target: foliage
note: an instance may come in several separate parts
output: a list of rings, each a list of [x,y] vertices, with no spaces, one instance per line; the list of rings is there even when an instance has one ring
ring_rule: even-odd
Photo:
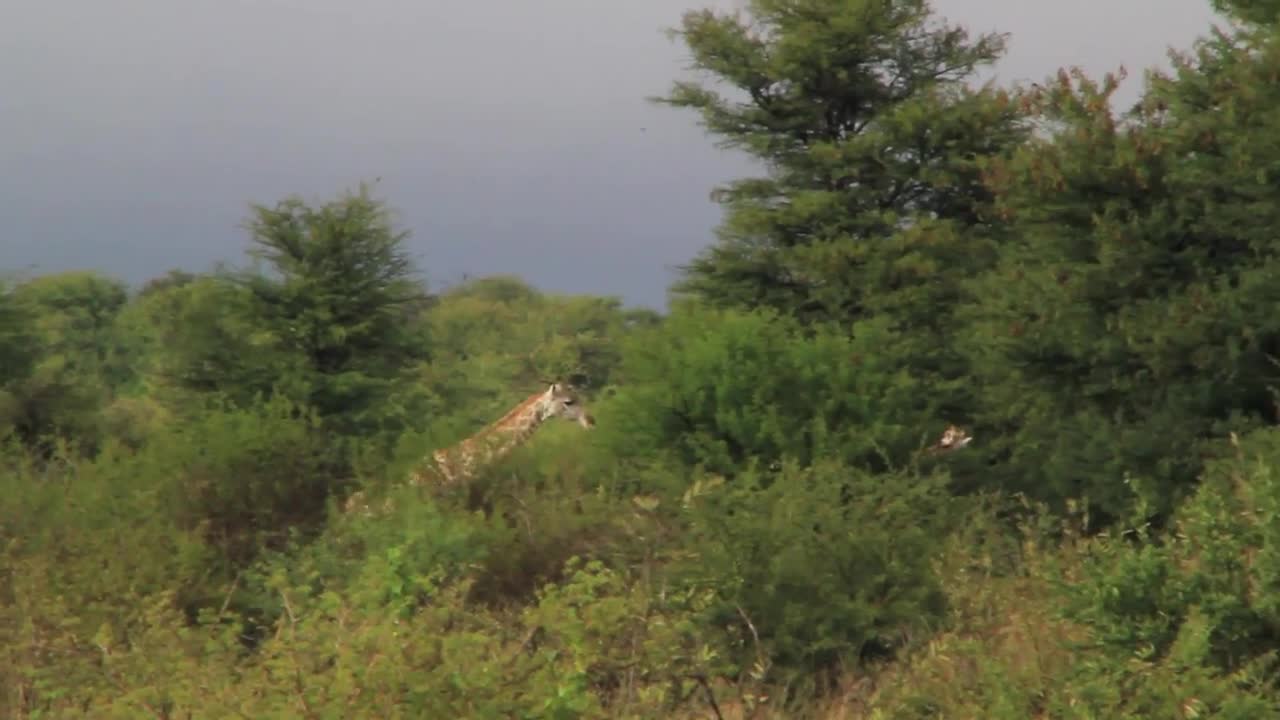
[[[247,409],[228,408],[212,411],[161,432],[148,456],[167,470],[167,481],[159,488],[167,497],[171,516],[180,526],[200,533],[234,565],[242,565],[261,548],[282,547],[290,529],[316,529],[326,516],[326,499],[342,492],[339,449],[325,437],[315,414],[304,414],[288,400],[280,399]]]
[[[162,356],[157,361],[157,375],[177,393],[170,401],[177,408],[216,394],[240,407],[277,394],[316,412],[327,430],[341,437],[376,438],[389,445],[405,427],[421,427],[422,398],[412,382],[415,367],[429,356],[424,324],[418,320],[425,298],[402,246],[406,235],[393,229],[386,208],[362,190],[313,208],[293,197],[272,207],[256,206],[249,227],[253,242],[250,252],[259,267],[155,286],[149,296],[166,298],[158,310]]]
[[[413,397],[406,370],[426,357],[425,338],[414,331],[422,326],[414,321],[424,299],[403,243],[408,233],[393,230],[387,209],[363,188],[358,192],[313,209],[294,197],[272,207],[256,206],[250,226],[253,242],[250,254],[270,270],[233,276],[250,293],[253,320],[287,352],[297,374],[283,378],[277,387],[315,411],[334,431],[351,435],[368,435],[395,431],[411,423],[404,400]]]
[[[37,358],[35,347],[31,308],[15,295],[10,287],[0,285],[0,440],[20,431],[17,424],[22,415],[21,407],[23,394],[21,386],[31,374]]]
[[[130,369],[128,356],[119,345],[119,337],[113,330],[114,321],[128,301],[127,287],[122,283],[94,272],[68,272],[37,277],[16,287],[14,293],[16,302],[28,302],[36,315],[36,328],[46,352],[64,355],[74,364],[72,371],[82,375],[97,374],[109,388],[119,387],[129,380]]]
[[[790,457],[805,465],[824,457],[872,468],[901,464],[923,445],[926,432],[942,432],[921,383],[884,351],[897,340],[896,332],[867,323],[853,339],[839,332],[808,333],[798,321],[764,310],[749,312],[680,306],[660,328],[631,337],[622,370],[626,383],[611,402],[600,408],[601,432],[619,457],[670,456],[686,465],[698,465],[728,476],[756,463],[766,468]]]
[[[1270,309],[1277,303],[1274,202],[1275,117],[1280,98],[1272,80],[1278,49],[1274,41],[1245,34],[1205,40],[1195,56],[1179,59],[1176,77],[1155,77],[1142,104],[1128,118],[1116,119],[1107,103],[1117,79],[1099,84],[1064,73],[1037,98],[1050,136],[1022,147],[1011,161],[992,170],[1002,211],[1010,217],[1018,239],[1003,250],[999,267],[979,283],[967,349],[982,386],[981,422],[999,441],[991,446],[1002,482],[1056,502],[1085,495],[1101,510],[1123,516],[1127,510],[1119,481],[1128,474],[1147,481],[1153,511],[1165,515],[1196,480],[1210,441],[1276,419],[1274,397],[1280,322]]]
[[[1278,47],[1272,2],[1221,1],[1242,25],[1204,40],[1168,74],[1151,74],[1141,104],[1122,116],[1108,108],[1117,81],[1067,73],[1035,91],[962,86],[1002,45],[935,22],[920,0],[752,0],[745,15],[688,14],[681,32],[698,66],[742,98],[681,82],[666,101],[699,110],[712,133],[766,161],[768,177],[731,183],[720,240],[687,267],[670,314],[624,308],[618,299],[545,294],[515,277],[480,278],[431,297],[417,280],[386,208],[362,191],[314,207],[295,199],[253,209],[251,267],[196,275],[174,270],[133,292],[92,271],[52,274],[0,287],[0,715],[18,718],[248,717],[795,718],[1250,718],[1275,716],[1280,703],[1279,433],[1276,429],[1275,169]],[[598,429],[553,423],[467,484],[441,488],[416,471],[427,453],[476,431],[553,377],[585,386]],[[974,443],[956,454],[921,453],[947,423],[977,421]]]
[[[964,360],[953,348],[954,310],[969,300],[963,283],[993,264],[1002,236],[983,175],[984,163],[1016,146],[1027,135],[1021,105],[1011,93],[993,86],[971,87],[968,81],[1003,54],[1004,37],[991,33],[972,38],[964,28],[939,21],[926,0],[750,0],[744,13],[688,12],[678,33],[693,57],[693,67],[715,83],[678,82],[661,102],[698,112],[706,129],[723,144],[762,160],[767,176],[735,180],[715,193],[726,212],[716,241],[685,267],[675,291],[719,307],[771,308],[807,323],[845,325],[868,320],[896,331],[895,348],[904,367],[930,383],[929,392],[959,413],[971,402]]]
[[[959,717],[1024,718],[1234,718],[1269,717],[1275,713],[1276,695],[1268,658],[1241,659],[1236,670],[1224,671],[1206,658],[1207,625],[1198,611],[1185,615],[1178,641],[1154,655],[1149,646],[1108,637],[1111,629],[1122,629],[1123,618],[1087,610],[1093,600],[1119,608],[1111,599],[1141,585],[1142,579],[1124,578],[1118,555],[1128,555],[1130,570],[1154,555],[1120,538],[1099,540],[1081,535],[1079,521],[1026,523],[1012,531],[996,517],[1011,512],[1039,515],[1044,509],[1013,498],[988,498],[969,508],[970,524],[951,538],[938,565],[951,609],[948,626],[910,654],[883,668],[870,690],[853,690],[842,699],[842,708],[856,711],[832,717],[887,718]],[[1104,566],[1119,572],[1099,586],[1089,581]],[[1192,581],[1182,587],[1195,587],[1195,567],[1171,573]],[[1156,587],[1149,596],[1175,597]],[[1158,619],[1143,612],[1132,620]],[[1127,588],[1107,589],[1117,579]]]
[[[196,534],[178,527],[157,501],[158,468],[142,458],[108,448],[90,462],[65,451],[55,455],[53,466],[8,447],[0,462],[0,615],[0,705],[8,717],[37,716],[38,697],[64,695],[75,685],[118,687],[125,679],[103,676],[101,641],[152,631],[142,610],[151,603],[145,599],[166,594],[174,610],[213,593],[217,580],[208,573],[217,558]]]
[[[690,503],[687,538],[690,561],[677,565],[676,574],[692,586],[714,589],[714,601],[708,608],[707,623],[728,629],[743,667],[762,675],[775,665],[779,677],[791,684],[835,667],[857,665],[859,660],[891,654],[913,630],[924,630],[942,614],[942,594],[931,565],[948,525],[948,499],[940,476],[922,477],[910,473],[872,474],[850,469],[826,460],[804,469],[789,463],[776,478],[753,471]]]
[[[1165,536],[1153,537],[1149,530],[1136,530],[1132,539],[1104,535],[1095,542],[1096,553],[1083,564],[1081,576],[1066,589],[1071,615],[1091,628],[1100,642],[1115,649],[1124,648],[1154,662],[1166,659],[1188,667],[1206,667],[1227,672],[1240,671],[1272,655],[1280,623],[1274,589],[1280,586],[1280,548],[1272,519],[1280,508],[1280,481],[1274,470],[1280,460],[1280,434],[1269,428],[1240,441],[1238,457],[1214,462],[1194,497],[1178,512],[1174,529]]]
[[[277,380],[292,370],[293,360],[272,334],[259,327],[253,318],[252,301],[248,292],[218,276],[207,276],[177,287],[157,291],[139,299],[140,310],[153,325],[156,339],[151,381],[168,406],[180,415],[201,411],[209,400],[223,400],[237,407],[246,407],[271,394]]]
[[[33,362],[33,321],[29,305],[6,284],[0,287],[0,354],[0,384],[6,386],[16,379],[24,377],[29,373]]]
[[[432,602],[384,592],[402,583],[400,557],[376,553],[365,562],[360,581],[338,591],[289,582],[289,574],[316,577],[317,566],[268,565],[268,586],[284,608],[258,651],[246,657],[227,618],[211,611],[193,626],[174,612],[169,598],[129,588],[120,597],[136,610],[134,625],[126,632],[107,624],[97,628],[70,623],[78,611],[64,602],[27,606],[38,594],[34,573],[23,572],[11,593],[19,602],[7,606],[39,618],[40,632],[15,635],[4,644],[0,692],[16,716],[135,717],[140,711],[208,717],[238,711],[256,716],[294,713],[298,707],[316,715],[353,717],[468,716],[508,715],[571,718],[646,718],[686,703],[699,671],[714,662],[688,612],[700,608],[698,596],[672,596],[662,603],[640,585],[598,563],[570,563],[567,582],[544,590],[530,607],[510,617],[465,605],[466,584],[443,584],[428,566],[413,580]]]
[[[556,296],[540,293],[515,277],[501,276],[477,279],[449,290],[438,298],[428,317],[430,333],[439,349],[429,366],[429,382],[443,390],[433,403],[441,415],[466,410],[468,424],[487,423],[515,401],[509,388],[535,388],[555,380],[567,380],[589,391],[609,386],[621,361],[618,339],[635,329],[651,326],[657,321],[652,312],[623,309],[619,300],[610,298]]]
[[[0,426],[8,426],[27,444],[51,453],[52,442],[74,439],[86,453],[95,450],[102,437],[96,413],[114,394],[133,379],[132,357],[125,336],[115,331],[115,321],[128,299],[125,285],[93,272],[71,272],[38,277],[19,284],[5,294],[0,322],[9,327],[5,332],[0,384]]]
[[[1210,4],[1219,12],[1227,15],[1235,19],[1263,26],[1269,26],[1274,27],[1280,16],[1280,4],[1273,0],[1210,0]]]

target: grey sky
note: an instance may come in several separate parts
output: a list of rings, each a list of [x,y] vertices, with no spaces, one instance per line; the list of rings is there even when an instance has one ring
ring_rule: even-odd
[[[716,150],[690,114],[644,102],[684,73],[684,50],[661,33],[691,7],[732,6],[734,0],[537,0],[10,0],[0,27],[0,270],[96,268],[136,283],[173,267],[202,271],[218,260],[242,261],[246,238],[240,227],[251,202],[271,203],[292,193],[317,201],[380,175],[379,194],[398,210],[420,264],[437,289],[468,274],[516,273],[545,290],[617,295],[634,304],[662,306],[672,267],[709,243],[720,212],[707,198],[714,184],[750,171],[744,159]],[[1010,54],[997,70],[1001,80],[1041,79],[1063,65],[1078,64],[1096,76],[1123,63],[1132,71],[1122,98],[1136,97],[1143,67],[1164,63],[1167,46],[1186,48],[1214,20],[1205,0],[934,0],[939,13],[976,31],[1011,32]]]

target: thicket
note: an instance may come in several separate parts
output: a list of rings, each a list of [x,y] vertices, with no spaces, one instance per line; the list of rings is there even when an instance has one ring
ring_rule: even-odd
[[[697,111],[711,135],[764,161],[768,175],[735,181],[717,193],[727,212],[717,239],[685,269],[667,314],[625,308],[614,298],[548,295],[513,277],[490,277],[432,293],[404,253],[405,234],[366,188],[314,205],[295,198],[250,209],[246,263],[205,273],[173,271],[136,289],[91,270],[9,280],[0,293],[0,713],[9,718],[400,717],[1260,718],[1280,716],[1280,436],[1275,429],[1278,338],[1275,229],[1280,195],[1280,6],[1266,1],[1214,3],[1237,23],[1176,56],[1172,73],[1148,73],[1140,103],[1125,113],[1112,108],[1117,76],[1096,81],[1068,70],[1034,88],[972,86],[973,72],[1000,57],[1003,41],[939,22],[922,0],[751,0],[743,13],[690,12],[676,32],[707,82],[678,82],[661,102]],[[454,492],[404,482],[428,452],[469,435],[554,378],[579,384],[598,424],[592,432],[556,423]],[[977,437],[955,454],[925,450],[952,421]],[[353,492],[366,493],[370,513],[342,510]]]

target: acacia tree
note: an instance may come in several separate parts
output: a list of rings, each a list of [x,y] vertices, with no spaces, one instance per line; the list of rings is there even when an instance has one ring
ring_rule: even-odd
[[[695,69],[711,76],[712,83],[679,82],[658,102],[698,111],[705,127],[725,146],[739,149],[764,162],[768,175],[734,181],[714,194],[726,211],[716,242],[686,266],[674,291],[720,306],[767,307],[812,323],[850,324],[880,317],[902,332],[901,363],[934,378],[935,388],[964,374],[959,358],[949,351],[953,308],[964,300],[962,281],[992,264],[998,239],[982,177],[983,162],[1025,138],[1018,102],[989,85],[974,89],[965,83],[1003,53],[1004,36],[989,34],[971,38],[965,29],[936,21],[926,0],[749,0],[746,13],[689,12],[676,32],[691,52]]]

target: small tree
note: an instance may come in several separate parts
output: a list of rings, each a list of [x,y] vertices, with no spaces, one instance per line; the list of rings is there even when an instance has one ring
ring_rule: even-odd
[[[157,311],[163,326],[159,374],[180,391],[180,403],[190,405],[191,397],[224,398],[243,408],[271,395],[281,395],[297,406],[316,412],[322,429],[333,438],[392,440],[408,424],[422,420],[414,402],[420,397],[409,373],[427,357],[426,326],[419,316],[426,298],[403,246],[407,233],[395,229],[383,204],[361,189],[315,208],[294,197],[272,206],[255,206],[248,227],[255,266],[237,271],[222,271],[160,291],[167,299]]]
[[[256,324],[273,336],[295,361],[295,376],[282,379],[287,393],[315,410],[333,428],[352,435],[369,435],[401,427],[409,421],[400,402],[407,398],[406,371],[427,356],[425,339],[414,330],[425,327],[414,320],[426,297],[403,247],[408,232],[394,230],[385,206],[371,198],[363,185],[360,191],[314,209],[295,197],[271,207],[255,206],[250,228],[253,245],[249,255],[267,265],[267,272],[244,272],[233,277],[250,292]]]

